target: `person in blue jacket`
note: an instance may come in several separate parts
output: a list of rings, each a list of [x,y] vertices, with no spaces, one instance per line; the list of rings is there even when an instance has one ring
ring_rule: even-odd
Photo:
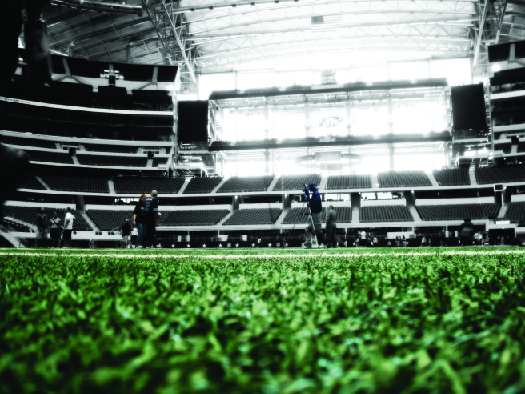
[[[317,241],[319,246],[323,245],[323,240],[322,215],[322,204],[321,197],[317,189],[317,186],[315,182],[311,182],[308,188],[304,190],[305,194],[305,200],[311,212],[312,220],[314,224],[314,229]]]

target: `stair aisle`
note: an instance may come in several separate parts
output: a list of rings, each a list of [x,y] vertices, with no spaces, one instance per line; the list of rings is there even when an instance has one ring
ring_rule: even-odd
[[[86,221],[92,228],[95,231],[100,231],[99,229],[87,214],[85,211],[79,211],[79,212]]]
[[[220,188],[229,178],[223,178],[223,180],[209,193],[211,194],[216,193]]]
[[[437,182],[433,173],[428,173],[430,174],[426,174],[430,180],[433,187],[439,187],[439,183]]]
[[[322,175],[321,181],[319,185],[318,184],[319,190],[320,191],[326,191],[327,185],[327,178],[329,178],[325,175]]]
[[[275,186],[277,182],[280,178],[280,177],[275,176],[268,188],[267,192],[273,191],[273,189]]]
[[[371,174],[371,184],[372,188],[376,188],[379,187],[378,177],[377,174]]]
[[[114,184],[113,178],[112,178],[108,180],[109,193],[112,194],[116,194]]]
[[[231,212],[227,215],[221,220],[217,223],[218,226],[222,226],[223,223],[231,217],[234,213],[235,212]]]
[[[177,194],[183,194],[184,191],[191,180],[191,178],[186,178],[186,179],[184,183],[181,188]]]
[[[409,207],[410,213],[411,213],[413,217],[416,222],[421,221],[422,221],[421,217],[420,217],[418,212],[416,208],[414,207]]]
[[[36,178],[47,190],[51,190],[51,189],[40,177],[36,176]]]
[[[475,175],[475,171],[474,169],[470,169],[469,171],[469,175],[471,184],[471,186],[476,186],[478,185],[476,179]]]
[[[290,210],[292,208],[288,208],[284,209],[279,217],[275,223],[276,226],[278,226],[282,225],[284,219]]]
[[[498,214],[497,217],[498,220],[502,220],[504,217],[507,211],[508,205],[506,204],[504,204],[500,209]]]
[[[360,208],[354,207],[352,207],[352,217],[351,222],[352,224],[356,224],[360,223],[359,216],[360,212]]]

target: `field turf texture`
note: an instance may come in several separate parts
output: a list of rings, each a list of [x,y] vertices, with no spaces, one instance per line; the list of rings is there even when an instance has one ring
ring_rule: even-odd
[[[287,393],[457,393],[525,393],[525,251],[515,248],[350,248],[313,250],[293,249],[136,250],[132,249],[0,249],[0,394],[7,393],[149,393],[153,394],[212,393],[282,394]]]

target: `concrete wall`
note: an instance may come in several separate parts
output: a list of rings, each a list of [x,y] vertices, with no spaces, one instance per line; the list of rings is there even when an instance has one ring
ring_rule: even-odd
[[[494,197],[483,197],[481,198],[472,198],[450,199],[418,199],[415,201],[415,205],[418,206],[441,205],[465,204],[470,204],[491,203],[495,203]]]

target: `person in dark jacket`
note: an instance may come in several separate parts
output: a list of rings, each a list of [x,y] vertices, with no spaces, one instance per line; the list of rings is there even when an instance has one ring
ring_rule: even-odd
[[[307,206],[310,208],[311,216],[314,225],[314,229],[317,241],[319,246],[322,246],[323,242],[322,223],[321,221],[322,217],[322,204],[321,197],[317,189],[316,182],[311,182],[307,190],[304,190],[305,194],[305,201],[307,202]]]
[[[158,193],[155,189],[151,193],[150,198],[146,199],[145,205],[145,209],[146,237],[143,243],[145,248],[149,248],[154,247],[154,243],[156,224],[156,220],[161,216],[158,210]]]
[[[123,242],[124,247],[129,248],[131,248],[131,242],[130,240],[132,227],[130,222],[127,218],[121,228],[121,230]]]
[[[464,223],[461,224],[460,237],[461,242],[462,246],[471,246],[474,233],[474,228],[472,222],[471,224],[471,219],[464,219]]]
[[[136,248],[142,248],[146,232],[145,213],[145,205],[147,197],[146,194],[142,194],[140,199],[134,210],[133,215],[133,226],[137,227],[137,231],[138,231],[136,243]]]
[[[337,214],[333,206],[330,205],[327,212],[326,219],[326,229],[327,235],[326,244],[327,248],[337,248],[336,235],[336,230]]]
[[[59,247],[60,231],[60,225],[61,219],[58,217],[57,212],[54,212],[53,216],[50,220],[50,236],[52,243],[52,247],[57,248]]]
[[[36,237],[36,247],[46,247],[46,241],[48,237],[48,229],[49,225],[47,217],[44,208],[40,207],[36,219],[37,228]]]

